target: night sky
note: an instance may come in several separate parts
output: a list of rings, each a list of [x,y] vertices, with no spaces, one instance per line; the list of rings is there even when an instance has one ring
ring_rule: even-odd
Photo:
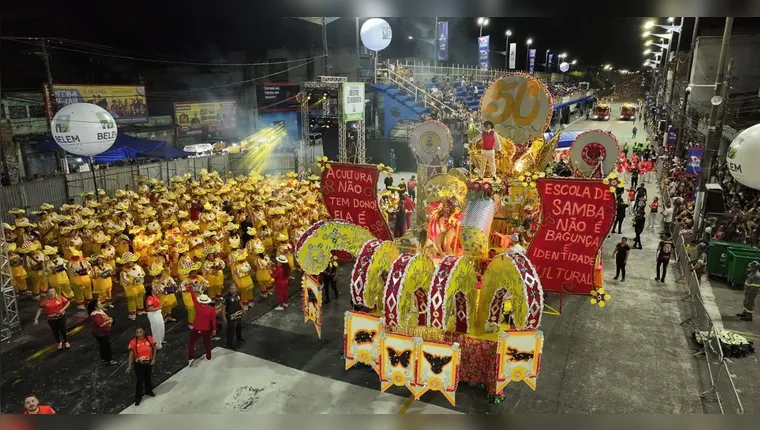
[[[248,53],[248,61],[260,61],[267,48],[285,46],[290,48],[321,47],[320,27],[295,18],[266,17],[256,10],[255,2],[244,2],[236,9],[165,9],[156,8],[133,11],[122,9],[73,13],[56,2],[51,3],[43,15],[27,4],[16,4],[4,11],[0,33],[3,37],[29,36],[63,38],[111,46],[124,50],[134,51],[131,55],[209,62],[218,61],[229,51],[244,51]],[[642,25],[646,18],[610,18],[590,17],[586,20],[575,18],[492,18],[482,34],[491,34],[491,51],[505,50],[505,29],[513,31],[509,41],[518,44],[518,69],[525,63],[525,40],[530,36],[537,51],[537,64],[543,63],[546,48],[555,53],[568,52],[568,60],[577,59],[579,67],[595,67],[608,63],[617,68],[640,69],[643,59]],[[2,76],[4,89],[36,87],[45,78],[41,62],[33,53],[36,48],[31,45],[2,40]],[[387,18],[395,34],[390,47],[381,54],[385,57],[415,57],[433,61],[434,48],[420,41],[408,40],[408,36],[433,39],[435,17],[427,18]],[[59,75],[70,64],[81,76],[79,81],[103,83],[96,75],[109,68],[131,63],[136,67],[160,67],[154,64],[112,59],[53,49],[55,67]],[[478,28],[476,17],[466,18],[439,18],[450,22],[450,63],[476,65]],[[353,48],[355,44],[355,22],[353,18],[343,18],[329,25],[328,38],[329,45]],[[703,19],[702,31],[718,35],[722,29],[722,18]],[[737,31],[758,31],[758,19],[738,18],[734,24]],[[693,19],[687,18],[682,49],[688,48]],[[504,66],[504,57],[492,52],[491,65],[496,69]],[[93,69],[86,73],[77,70]]]

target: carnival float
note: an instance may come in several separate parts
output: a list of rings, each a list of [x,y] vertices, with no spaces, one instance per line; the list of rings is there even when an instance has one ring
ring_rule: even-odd
[[[439,391],[453,406],[460,381],[485,388],[492,401],[500,401],[507,384],[523,382],[535,391],[544,341],[540,326],[544,311],[559,312],[544,303],[547,293],[587,295],[591,303],[602,307],[610,297],[601,284],[600,249],[614,220],[616,177],[611,173],[619,150],[613,135],[599,131],[584,132],[569,152],[574,178],[555,177],[549,167],[559,134],[548,140],[543,138],[552,113],[552,96],[539,80],[525,74],[508,74],[490,82],[480,103],[481,120],[492,122],[500,140],[495,178],[482,178],[479,154],[482,143],[481,135],[474,136],[467,144],[472,162],[470,170],[446,170],[446,161],[453,145],[452,135],[442,122],[424,121],[411,131],[410,147],[418,162],[417,224],[402,238],[393,238],[378,198],[378,177],[388,172],[385,166],[333,163],[323,158],[317,164],[322,174],[321,191],[326,206],[334,219],[314,223],[297,239],[295,256],[304,273],[302,303],[305,322],[311,321],[321,337],[322,321],[322,294],[318,276],[340,255],[353,261],[349,287],[353,308],[345,312],[344,341],[345,369],[361,364],[377,372],[381,392],[393,386],[406,387],[417,400],[428,391]]]

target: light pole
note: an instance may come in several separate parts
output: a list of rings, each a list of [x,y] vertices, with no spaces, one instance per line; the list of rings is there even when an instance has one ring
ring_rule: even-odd
[[[528,38],[526,41],[526,67],[525,71],[529,73],[529,58],[530,48],[529,48],[533,41],[532,42],[532,38]]]
[[[506,30],[505,35],[506,35],[505,52],[505,70],[509,71],[509,62],[508,64],[510,54],[509,49],[509,38],[512,34],[511,30]]]
[[[545,55],[545,73],[548,73],[549,71],[549,63],[548,58],[550,50],[551,49],[547,49]]]
[[[482,36],[483,27],[488,25],[489,21],[489,18],[479,17],[477,21],[477,23],[479,26],[479,37],[483,37]]]

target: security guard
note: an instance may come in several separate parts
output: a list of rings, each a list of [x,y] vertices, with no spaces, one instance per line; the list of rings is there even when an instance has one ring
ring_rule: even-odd
[[[230,285],[229,292],[223,297],[222,315],[222,319],[226,325],[226,342],[225,347],[231,349],[236,349],[234,342],[235,338],[243,345],[245,342],[242,337],[242,318],[245,313],[245,310],[241,302],[241,298],[236,285]]]
[[[748,266],[748,275],[744,287],[744,311],[736,315],[743,321],[752,321],[753,317],[754,303],[760,289],[760,262],[756,261],[751,261]]]

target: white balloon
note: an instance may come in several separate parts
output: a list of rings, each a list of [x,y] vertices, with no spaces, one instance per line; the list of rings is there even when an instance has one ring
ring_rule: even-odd
[[[385,20],[378,18],[371,18],[362,25],[360,32],[360,38],[365,47],[373,51],[380,51],[388,47],[392,39],[392,31],[390,25]]]
[[[760,124],[757,124],[742,131],[731,143],[727,152],[726,159],[729,170],[732,176],[741,184],[754,189],[760,189],[760,170],[757,166],[757,163],[760,158]]]
[[[566,62],[564,62],[560,64],[559,68],[561,72],[567,72],[569,69],[569,64]]]
[[[51,126],[53,136],[57,144],[68,153],[84,156],[95,156],[109,149],[115,141],[117,136],[117,129],[115,121],[109,112],[97,105],[89,103],[76,103],[65,106],[54,116]]]

